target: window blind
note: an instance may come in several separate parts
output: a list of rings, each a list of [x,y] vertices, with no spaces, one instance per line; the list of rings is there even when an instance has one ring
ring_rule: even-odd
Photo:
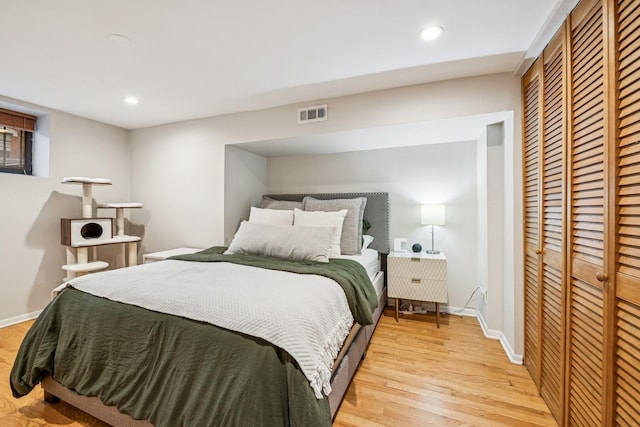
[[[5,127],[14,129],[18,130],[35,131],[35,125],[36,117],[31,115],[26,114],[10,110],[0,108],[0,127]]]

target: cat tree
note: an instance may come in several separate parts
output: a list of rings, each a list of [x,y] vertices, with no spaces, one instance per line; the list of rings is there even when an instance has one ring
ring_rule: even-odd
[[[112,185],[110,180],[102,178],[72,177],[67,177],[62,180],[62,184],[81,184],[83,189],[82,202],[82,218],[75,219],[61,218],[61,237],[62,243],[66,248],[67,263],[61,267],[67,272],[67,280],[90,272],[102,270],[109,267],[108,263],[97,259],[97,247],[105,245],[116,245],[115,262],[115,268],[137,265],[137,247],[140,237],[126,235],[124,231],[124,210],[132,208],[142,208],[142,203],[110,203],[97,205],[97,209],[115,209],[116,215],[116,233],[113,235],[113,218],[94,217],[92,191],[93,185]]]

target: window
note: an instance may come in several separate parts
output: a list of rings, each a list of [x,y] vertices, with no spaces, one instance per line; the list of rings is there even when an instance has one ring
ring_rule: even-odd
[[[32,173],[32,151],[36,117],[22,113],[10,110],[0,109],[0,172],[4,172],[31,175]]]

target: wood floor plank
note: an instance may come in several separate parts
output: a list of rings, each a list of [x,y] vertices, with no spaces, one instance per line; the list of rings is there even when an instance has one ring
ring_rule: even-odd
[[[386,312],[376,330],[365,359],[361,365],[334,422],[334,426],[394,426],[405,425],[428,426],[557,426],[548,408],[538,394],[533,381],[524,367],[510,363],[499,342],[485,338],[475,318],[447,315],[438,329],[429,316],[407,316],[396,323],[392,312]]]
[[[396,324],[393,311],[387,311],[380,321],[367,353],[349,389],[334,422],[334,426],[353,427],[376,427],[405,425],[426,426],[557,426],[549,410],[538,394],[532,380],[524,367],[510,363],[498,341],[485,338],[475,318],[443,315],[441,327],[437,329],[432,315],[403,317]],[[62,402],[52,405],[44,403],[42,390],[38,387],[31,393],[20,399],[13,398],[7,381],[12,364],[21,341],[32,322],[26,322],[0,330],[0,379],[0,426],[61,426],[72,427],[81,426],[102,427],[106,424]]]

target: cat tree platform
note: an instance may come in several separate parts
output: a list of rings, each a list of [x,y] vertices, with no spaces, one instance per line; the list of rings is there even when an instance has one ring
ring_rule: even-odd
[[[108,240],[92,241],[86,241],[72,242],[70,246],[75,248],[90,247],[109,245],[115,244],[132,243],[139,242],[142,238],[138,236],[121,235],[117,235]]]
[[[62,181],[63,184],[82,184],[83,190],[82,202],[83,214],[83,218],[90,218],[93,216],[92,201],[93,200],[92,193],[92,185],[112,185],[112,183],[109,179],[103,178],[74,177],[65,177]]]
[[[106,262],[100,261],[96,261],[87,263],[79,264],[73,264],[63,265],[62,269],[68,272],[76,273],[76,274],[80,273],[84,273],[102,270],[108,267],[110,265]]]
[[[124,209],[138,208],[142,208],[142,203],[132,202],[127,202],[123,203],[114,203],[98,204],[97,209],[116,209],[116,236],[124,236]]]

